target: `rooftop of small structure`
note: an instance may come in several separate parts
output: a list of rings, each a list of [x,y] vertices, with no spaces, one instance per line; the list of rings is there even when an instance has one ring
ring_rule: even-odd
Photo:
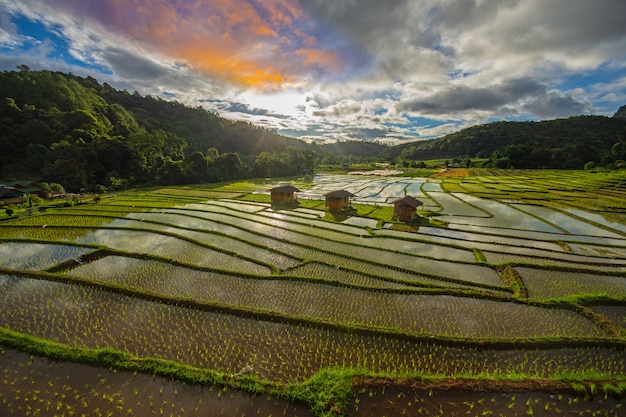
[[[355,195],[348,191],[344,190],[337,190],[339,191],[334,191],[324,194],[325,197],[334,197],[345,198],[354,197]]]
[[[291,185],[285,185],[281,186],[278,186],[274,187],[269,190],[271,192],[282,192],[286,193],[293,192],[297,192],[301,191],[297,188]]]
[[[423,203],[415,198],[411,196],[406,196],[402,198],[394,201],[393,200],[393,204],[403,203],[409,205],[413,207],[418,207],[422,205],[423,205]]]

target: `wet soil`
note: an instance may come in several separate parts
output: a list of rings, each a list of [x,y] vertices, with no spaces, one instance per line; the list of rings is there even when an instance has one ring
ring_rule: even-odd
[[[0,412],[0,416],[109,416],[207,416],[225,416],[229,417],[248,416],[288,416],[313,417],[305,406],[291,404],[283,400],[263,395],[257,396],[226,388],[192,385],[153,376],[113,370],[68,362],[62,362],[34,356],[14,350],[0,348]]]
[[[456,379],[425,383],[419,381],[382,379],[364,379],[356,381],[355,386],[358,393],[350,405],[347,416],[353,417],[412,416],[504,416],[509,417],[522,416],[559,417],[565,415],[618,417],[626,415],[625,400],[606,396],[602,393],[592,396],[582,396],[574,391],[570,384],[541,381],[481,381]]]

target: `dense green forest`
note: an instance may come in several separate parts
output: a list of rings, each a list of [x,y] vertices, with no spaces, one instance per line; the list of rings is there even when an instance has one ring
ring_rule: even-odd
[[[406,165],[422,160],[441,158],[489,158],[484,164],[496,167],[577,169],[592,165],[616,166],[626,158],[626,122],[623,108],[613,117],[585,116],[538,122],[501,122],[475,126],[435,140],[388,146],[375,141],[345,141],[320,145],[307,143],[246,122],[229,120],[199,107],[194,108],[175,102],[115,89],[92,78],[51,71],[33,71],[22,65],[16,71],[0,72],[0,178],[9,179],[26,178],[61,184],[69,191],[124,188],[129,186],[213,182],[251,177],[277,177],[312,173],[318,164],[340,164],[384,161]]]
[[[577,116],[568,118],[535,122],[498,122],[470,127],[434,140],[410,143],[388,149],[381,154],[390,159],[396,159],[402,162],[443,158],[469,159],[474,158],[489,158],[482,165],[503,168],[526,168],[581,169],[595,165],[610,166],[617,166],[626,159],[626,121],[617,115],[613,118],[598,116]]]
[[[82,78],[69,74],[47,71],[31,71],[25,66],[18,71],[0,73],[0,149],[0,178],[21,177],[37,178],[63,185],[67,190],[92,189],[97,185],[113,189],[132,185],[173,184],[222,181],[250,177],[287,176],[312,171],[319,157],[315,146],[241,121],[231,121],[200,108],[191,108],[178,103],[117,90],[90,77]]]

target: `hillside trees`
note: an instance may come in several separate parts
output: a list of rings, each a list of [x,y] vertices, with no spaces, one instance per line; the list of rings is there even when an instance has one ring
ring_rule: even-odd
[[[382,153],[388,157],[403,161],[451,158],[489,158],[485,166],[505,168],[536,168],[581,169],[589,162],[606,165],[615,160],[612,149],[618,141],[619,132],[625,129],[626,123],[620,119],[597,116],[577,116],[566,119],[560,119],[537,122],[498,122],[471,127],[435,140],[419,142],[393,147]]]
[[[302,152],[309,146],[303,142],[282,136],[246,122],[229,121],[212,112],[157,98],[116,90],[107,84],[100,85],[93,77],[82,78],[73,75],[47,71],[31,71],[27,66],[20,66],[18,71],[0,72],[0,177],[26,177],[63,184],[68,191],[77,191],[81,188],[95,189],[97,185],[112,188],[128,185],[170,184],[230,180],[252,175],[255,157],[264,152],[285,154],[278,160],[296,164],[279,170],[282,176],[311,171],[316,157],[312,152]]]

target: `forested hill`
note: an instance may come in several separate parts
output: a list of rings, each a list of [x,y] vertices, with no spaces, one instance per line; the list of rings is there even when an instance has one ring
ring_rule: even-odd
[[[20,71],[0,72],[0,178],[25,177],[59,183],[72,191],[82,188],[93,189],[98,185],[113,188],[131,185],[166,184],[228,180],[249,176],[269,176],[292,175],[311,170],[317,157],[311,145],[244,122],[228,120],[200,108],[191,108],[178,103],[116,90],[90,77],[85,78],[63,73],[47,71],[32,71],[23,65]]]
[[[409,143],[387,149],[383,154],[388,158],[396,158],[402,161],[448,158],[490,158],[489,163],[497,167],[581,169],[589,162],[606,165],[626,159],[626,120],[617,117],[585,116],[577,116],[572,118],[533,122],[498,122],[470,127],[434,140]]]
[[[59,72],[36,71],[22,65],[18,71],[0,72],[0,179],[28,179],[59,183],[69,191],[122,188],[129,186],[213,182],[250,177],[290,176],[312,171],[316,163],[338,164],[381,160],[408,163],[412,161],[439,158],[491,158],[486,162],[492,166],[523,168],[582,168],[589,162],[606,166],[626,160],[626,108],[620,109],[614,117],[584,116],[540,122],[500,122],[472,127],[438,139],[390,147],[375,141],[348,141],[322,145],[309,144],[245,122],[229,120],[200,108],[192,108],[178,103],[118,90],[91,77],[84,78]]]

